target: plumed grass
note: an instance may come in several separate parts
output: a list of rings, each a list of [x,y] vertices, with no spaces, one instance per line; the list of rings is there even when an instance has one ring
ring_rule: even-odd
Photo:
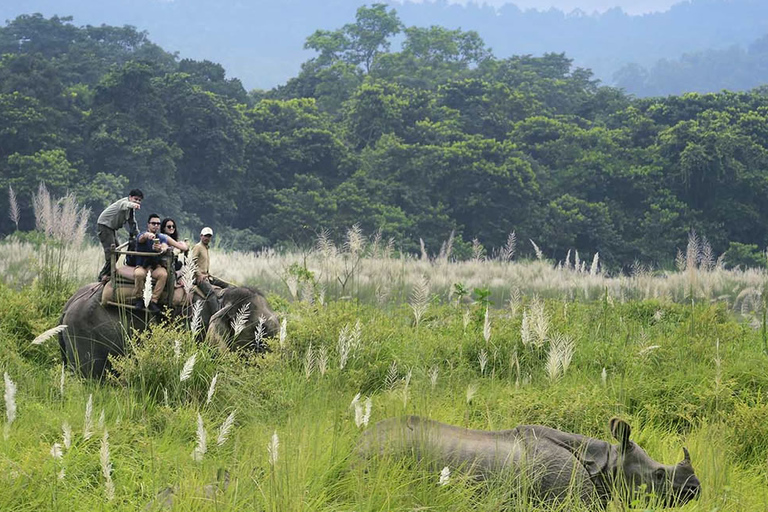
[[[485,261],[471,264],[446,263],[439,272],[431,262],[399,261],[398,291],[383,308],[377,300],[272,301],[285,323],[281,337],[269,340],[271,353],[224,353],[193,340],[186,325],[162,323],[143,333],[132,333],[126,356],[112,361],[116,372],[104,383],[84,381],[67,372],[63,394],[55,340],[30,349],[34,336],[57,325],[59,317],[37,306],[37,289],[0,286],[0,368],[16,386],[14,421],[0,447],[0,510],[141,510],[151,502],[157,511],[172,496],[173,510],[447,510],[586,511],[575,501],[548,507],[531,502],[525,483],[502,479],[479,483],[452,467],[446,485],[441,485],[442,468],[391,457],[366,463],[355,456],[355,445],[361,433],[383,418],[413,413],[473,429],[507,429],[519,424],[543,424],[608,440],[607,420],[616,414],[632,422],[634,439],[658,460],[671,463],[681,460],[683,445],[688,448],[704,489],[701,498],[681,511],[724,511],[765,510],[768,506],[768,409],[765,402],[768,377],[762,334],[745,323],[724,300],[676,303],[667,295],[644,300],[644,286],[677,287],[648,275],[610,279],[601,273],[558,271],[548,264]],[[443,273],[458,272],[470,284],[471,270],[497,266],[505,284],[497,286],[516,304],[491,296],[492,305],[448,300]],[[409,300],[411,288],[425,272],[430,276],[430,299],[417,324]],[[728,288],[746,277],[714,270],[699,275],[716,289]],[[365,295],[366,284],[354,285],[352,276],[346,290]],[[642,508],[629,502],[624,509],[662,510],[652,502]],[[554,275],[565,281],[550,288],[543,281]],[[523,318],[529,318],[530,335],[523,335]],[[311,354],[312,372],[307,371],[307,354]],[[84,417],[91,396],[90,421]],[[224,469],[230,485],[220,484]],[[32,358],[29,350],[44,350]]]

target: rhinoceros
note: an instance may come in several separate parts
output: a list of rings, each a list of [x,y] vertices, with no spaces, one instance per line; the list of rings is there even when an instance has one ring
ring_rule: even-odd
[[[534,499],[544,502],[560,502],[575,498],[590,506],[605,507],[619,493],[624,499],[653,494],[669,506],[680,505],[698,497],[700,493],[700,483],[694,472],[688,451],[684,447],[684,460],[675,465],[664,465],[654,460],[639,446],[630,440],[631,428],[625,421],[613,417],[609,422],[609,428],[618,445],[594,438],[537,425],[524,425],[508,430],[494,431],[472,430],[414,416],[381,420],[365,433],[357,444],[357,455],[362,458],[377,456],[412,456],[436,468],[446,467],[464,472],[478,480],[507,475],[520,484],[525,483]]]

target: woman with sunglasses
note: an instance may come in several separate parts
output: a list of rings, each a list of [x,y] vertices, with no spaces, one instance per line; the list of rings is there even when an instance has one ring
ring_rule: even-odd
[[[161,221],[161,232],[176,241],[180,240],[179,239],[177,222],[174,219],[170,218],[166,218]],[[174,253],[174,265],[176,272],[180,271],[182,264],[178,258],[178,254]]]

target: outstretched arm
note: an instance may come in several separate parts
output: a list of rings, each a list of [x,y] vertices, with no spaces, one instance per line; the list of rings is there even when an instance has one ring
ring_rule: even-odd
[[[168,237],[167,241],[168,245],[180,250],[180,251],[184,252],[188,251],[188,246],[185,242],[181,241],[181,242],[177,241],[170,237]]]

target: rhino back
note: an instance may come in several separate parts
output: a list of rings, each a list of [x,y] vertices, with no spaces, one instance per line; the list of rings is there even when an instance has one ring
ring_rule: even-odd
[[[389,455],[398,456],[411,455],[434,466],[448,466],[454,469],[461,468],[480,478],[486,478],[492,473],[514,468],[521,455],[521,446],[510,430],[493,432],[468,429],[414,416],[401,418],[392,418],[379,422],[363,435],[357,446],[358,455],[365,459],[375,455]]]
[[[411,456],[424,461],[437,469],[447,466],[454,470],[459,469],[477,478],[508,477],[520,488],[525,488],[542,500],[553,502],[560,501],[568,495],[574,495],[584,501],[602,503],[599,490],[596,486],[590,473],[575,452],[582,448],[579,443],[591,439],[558,439],[559,431],[535,426],[525,426],[509,430],[489,431],[468,429],[414,416],[392,418],[379,422],[364,434],[357,446],[358,456],[366,458],[376,455]],[[600,446],[595,445],[595,449],[599,452]],[[587,442],[583,445],[587,447],[591,444]]]

